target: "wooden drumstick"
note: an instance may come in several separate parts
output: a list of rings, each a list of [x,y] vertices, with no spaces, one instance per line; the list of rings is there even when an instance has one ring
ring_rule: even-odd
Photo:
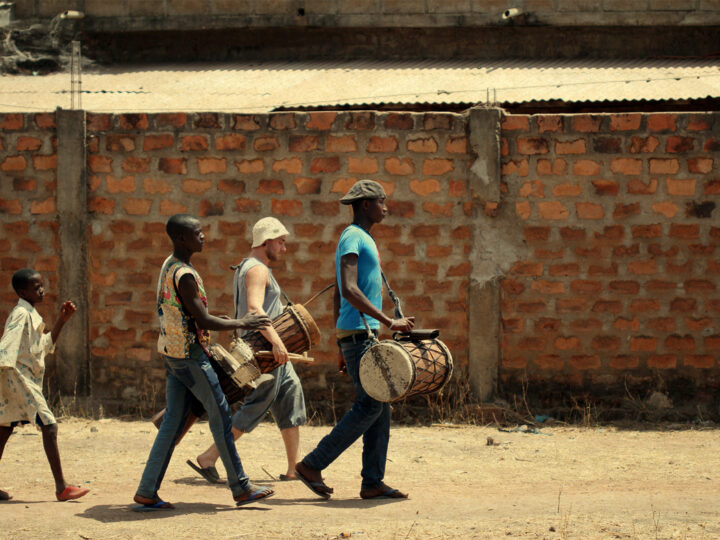
[[[314,362],[314,357],[309,357],[303,354],[288,353],[288,360],[294,361],[310,363]],[[259,351],[255,352],[255,356],[261,359],[270,359],[274,358],[272,351]]]

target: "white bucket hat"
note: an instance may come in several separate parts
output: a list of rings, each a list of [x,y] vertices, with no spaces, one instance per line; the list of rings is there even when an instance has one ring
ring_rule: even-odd
[[[252,248],[260,246],[266,241],[275,239],[290,234],[279,220],[273,217],[266,217],[259,220],[254,226],[252,230]]]

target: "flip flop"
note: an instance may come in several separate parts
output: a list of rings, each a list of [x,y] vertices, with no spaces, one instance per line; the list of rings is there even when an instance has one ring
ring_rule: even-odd
[[[203,468],[196,465],[190,460],[187,460],[186,463],[194,470],[204,478],[208,483],[213,484],[224,484],[225,480],[220,479],[217,469],[213,466]]]
[[[249,488],[242,494],[234,498],[236,502],[236,506],[243,506],[260,500],[269,498],[274,495],[274,491],[266,487],[250,484]]]
[[[408,495],[401,493],[398,489],[394,489],[386,486],[383,487],[386,487],[385,491],[373,496],[367,496],[363,495],[362,490],[360,494],[361,498],[368,500],[373,499],[407,499]]]
[[[321,497],[327,500],[330,499],[333,489],[328,486],[322,481],[315,482],[310,480],[302,475],[302,473],[296,469],[297,479],[307,486],[312,492]]]
[[[279,476],[279,480],[284,481],[297,481],[298,479],[298,477],[292,477],[284,474],[280,474]]]
[[[57,500],[62,502],[77,499],[82,497],[87,494],[90,490],[87,488],[83,488],[76,486],[68,485],[62,492],[56,493]]]
[[[131,509],[136,512],[150,512],[164,510],[171,510],[175,508],[173,504],[160,500],[159,499],[156,503],[148,505],[144,505],[142,504],[134,506]]]

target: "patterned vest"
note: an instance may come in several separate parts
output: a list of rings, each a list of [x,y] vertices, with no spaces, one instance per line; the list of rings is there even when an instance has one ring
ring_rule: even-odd
[[[158,352],[165,356],[173,358],[189,358],[189,349],[192,344],[199,343],[205,348],[209,347],[210,339],[209,331],[199,329],[195,321],[182,305],[178,296],[177,285],[181,277],[187,274],[192,275],[197,283],[201,300],[207,308],[208,304],[203,282],[200,276],[192,266],[174,257],[169,257],[162,268],[159,283],[157,301],[157,309],[160,322],[160,334],[158,340]]]

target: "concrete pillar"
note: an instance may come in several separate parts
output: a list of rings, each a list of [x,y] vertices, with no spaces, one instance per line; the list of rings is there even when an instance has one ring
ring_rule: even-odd
[[[473,199],[479,209],[475,218],[474,243],[470,259],[472,264],[468,294],[469,310],[469,374],[471,387],[477,397],[483,401],[491,400],[496,390],[500,360],[500,302],[499,281],[502,253],[500,224],[486,215],[483,211],[487,202],[500,202],[500,180],[501,176],[500,153],[500,132],[501,110],[480,108],[470,110],[469,127],[469,144],[475,160],[470,168],[468,182]]]
[[[88,228],[86,162],[86,111],[57,109],[58,166],[57,171],[57,207],[58,211],[60,260],[59,267],[59,296],[61,301],[71,299],[77,307],[77,311],[64,328],[56,348],[58,381],[60,393],[64,395],[86,395],[90,393],[89,344],[89,323]]]

